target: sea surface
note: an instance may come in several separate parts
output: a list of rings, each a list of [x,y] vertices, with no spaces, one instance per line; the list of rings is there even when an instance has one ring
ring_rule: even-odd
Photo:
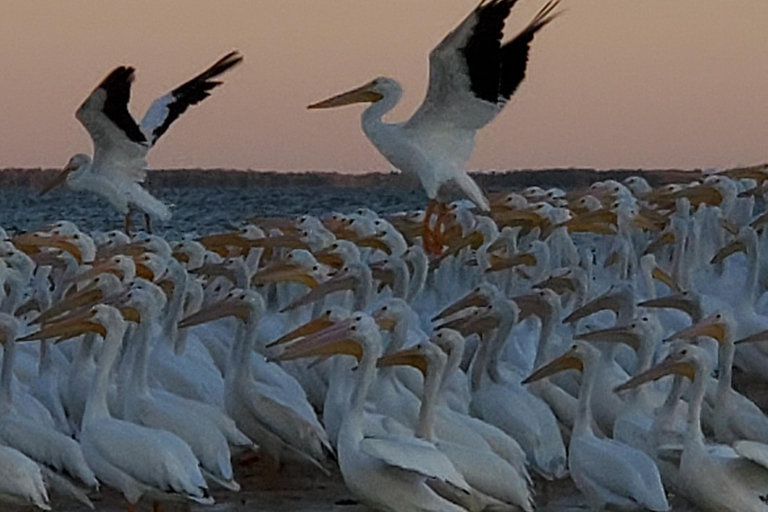
[[[388,213],[424,207],[427,201],[425,194],[419,189],[380,188],[376,189],[329,187],[276,187],[242,188],[231,187],[203,188],[186,187],[149,189],[151,193],[161,200],[172,205],[173,218],[166,224],[153,224],[153,232],[176,239],[185,233],[207,234],[240,226],[247,217],[299,216],[303,214],[324,215],[334,212],[350,213],[362,207],[370,208],[380,213]],[[31,188],[0,188],[0,226],[11,232],[33,230],[54,222],[65,219],[73,221],[84,231],[123,229],[125,219],[104,200],[85,192],[77,192],[62,188],[42,196]],[[136,214],[132,221],[143,226],[143,216]]]

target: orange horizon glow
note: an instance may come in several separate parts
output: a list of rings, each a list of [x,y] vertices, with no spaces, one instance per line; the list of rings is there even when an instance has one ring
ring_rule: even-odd
[[[422,100],[426,89],[429,51],[476,6],[477,0],[343,0],[266,2],[261,0],[90,2],[76,0],[50,3],[14,2],[6,6],[0,21],[0,167],[60,167],[75,153],[91,151],[89,137],[73,116],[80,103],[111,69],[123,64],[137,67],[131,110],[138,119],[153,100],[199,72],[233,48],[245,54],[245,63],[223,77],[225,83],[200,105],[192,108],[163,137],[148,158],[152,168],[226,168],[276,170],[385,171],[390,167],[365,138],[360,128],[361,106],[308,112],[307,105],[380,76],[392,76],[404,86],[404,99],[388,120],[405,120]],[[509,169],[566,167],[611,168],[720,168],[768,161],[768,74],[764,55],[768,47],[768,2],[707,0],[561,0],[565,13],[538,35],[532,44],[527,77],[503,113],[479,134],[470,169]],[[528,22],[545,0],[519,0],[506,27],[509,38]]]

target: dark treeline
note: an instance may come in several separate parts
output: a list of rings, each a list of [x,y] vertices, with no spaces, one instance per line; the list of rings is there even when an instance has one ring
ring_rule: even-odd
[[[416,182],[401,174],[389,173],[346,174],[331,172],[287,172],[211,169],[168,170],[152,170],[148,172],[147,184],[152,188],[209,187],[308,187],[397,188],[415,186]],[[631,175],[642,174],[653,186],[673,182],[686,182],[700,177],[701,171],[659,170],[623,170],[601,171],[590,169],[554,169],[550,170],[529,170],[499,171],[471,173],[486,191],[518,189],[535,185],[546,187],[556,186],[565,189],[587,186],[595,181],[609,179],[622,180]],[[56,175],[58,169],[0,169],[0,187],[24,187],[40,189]]]

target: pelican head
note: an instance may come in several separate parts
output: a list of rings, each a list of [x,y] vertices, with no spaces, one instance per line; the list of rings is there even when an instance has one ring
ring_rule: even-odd
[[[42,196],[65,182],[72,172],[75,172],[90,165],[92,161],[89,155],[78,153],[70,158],[68,162],[55,178],[50,182],[39,192]]]
[[[401,87],[395,80],[383,77],[379,77],[364,85],[314,104],[308,106],[309,109],[316,109],[337,107],[355,103],[375,103],[386,97],[395,96],[399,98],[401,91]]]

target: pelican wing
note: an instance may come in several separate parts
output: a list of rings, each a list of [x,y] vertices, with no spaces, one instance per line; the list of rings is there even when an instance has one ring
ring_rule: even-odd
[[[191,106],[196,104],[208,97],[213,89],[224,82],[212,80],[241,62],[243,58],[236,50],[224,56],[206,70],[155,101],[142,119],[140,129],[144,137],[148,140],[150,145],[154,145],[159,138],[164,134],[173,122]]]
[[[134,181],[140,181],[144,179],[146,163],[144,159],[150,144],[128,110],[131,84],[134,78],[134,68],[121,66],[111,72],[86,99],[76,112],[76,117],[86,129],[91,137],[94,147],[93,172],[104,175],[114,173],[119,174]]]
[[[480,129],[493,119],[502,109],[524,78],[530,44],[535,34],[555,17],[552,12],[560,0],[552,0],[545,5],[531,22],[517,37],[502,45],[504,23],[516,0],[490,0],[482,3],[430,53],[430,79],[425,101],[406,125],[415,129],[422,125],[443,124],[473,130]]]
[[[432,444],[422,440],[414,438],[391,436],[393,437],[366,437],[360,443],[360,450],[368,455],[379,459],[392,466],[418,473],[428,478],[433,478],[447,482],[456,487],[468,492],[469,486],[462,475],[458,472],[449,459]]]

